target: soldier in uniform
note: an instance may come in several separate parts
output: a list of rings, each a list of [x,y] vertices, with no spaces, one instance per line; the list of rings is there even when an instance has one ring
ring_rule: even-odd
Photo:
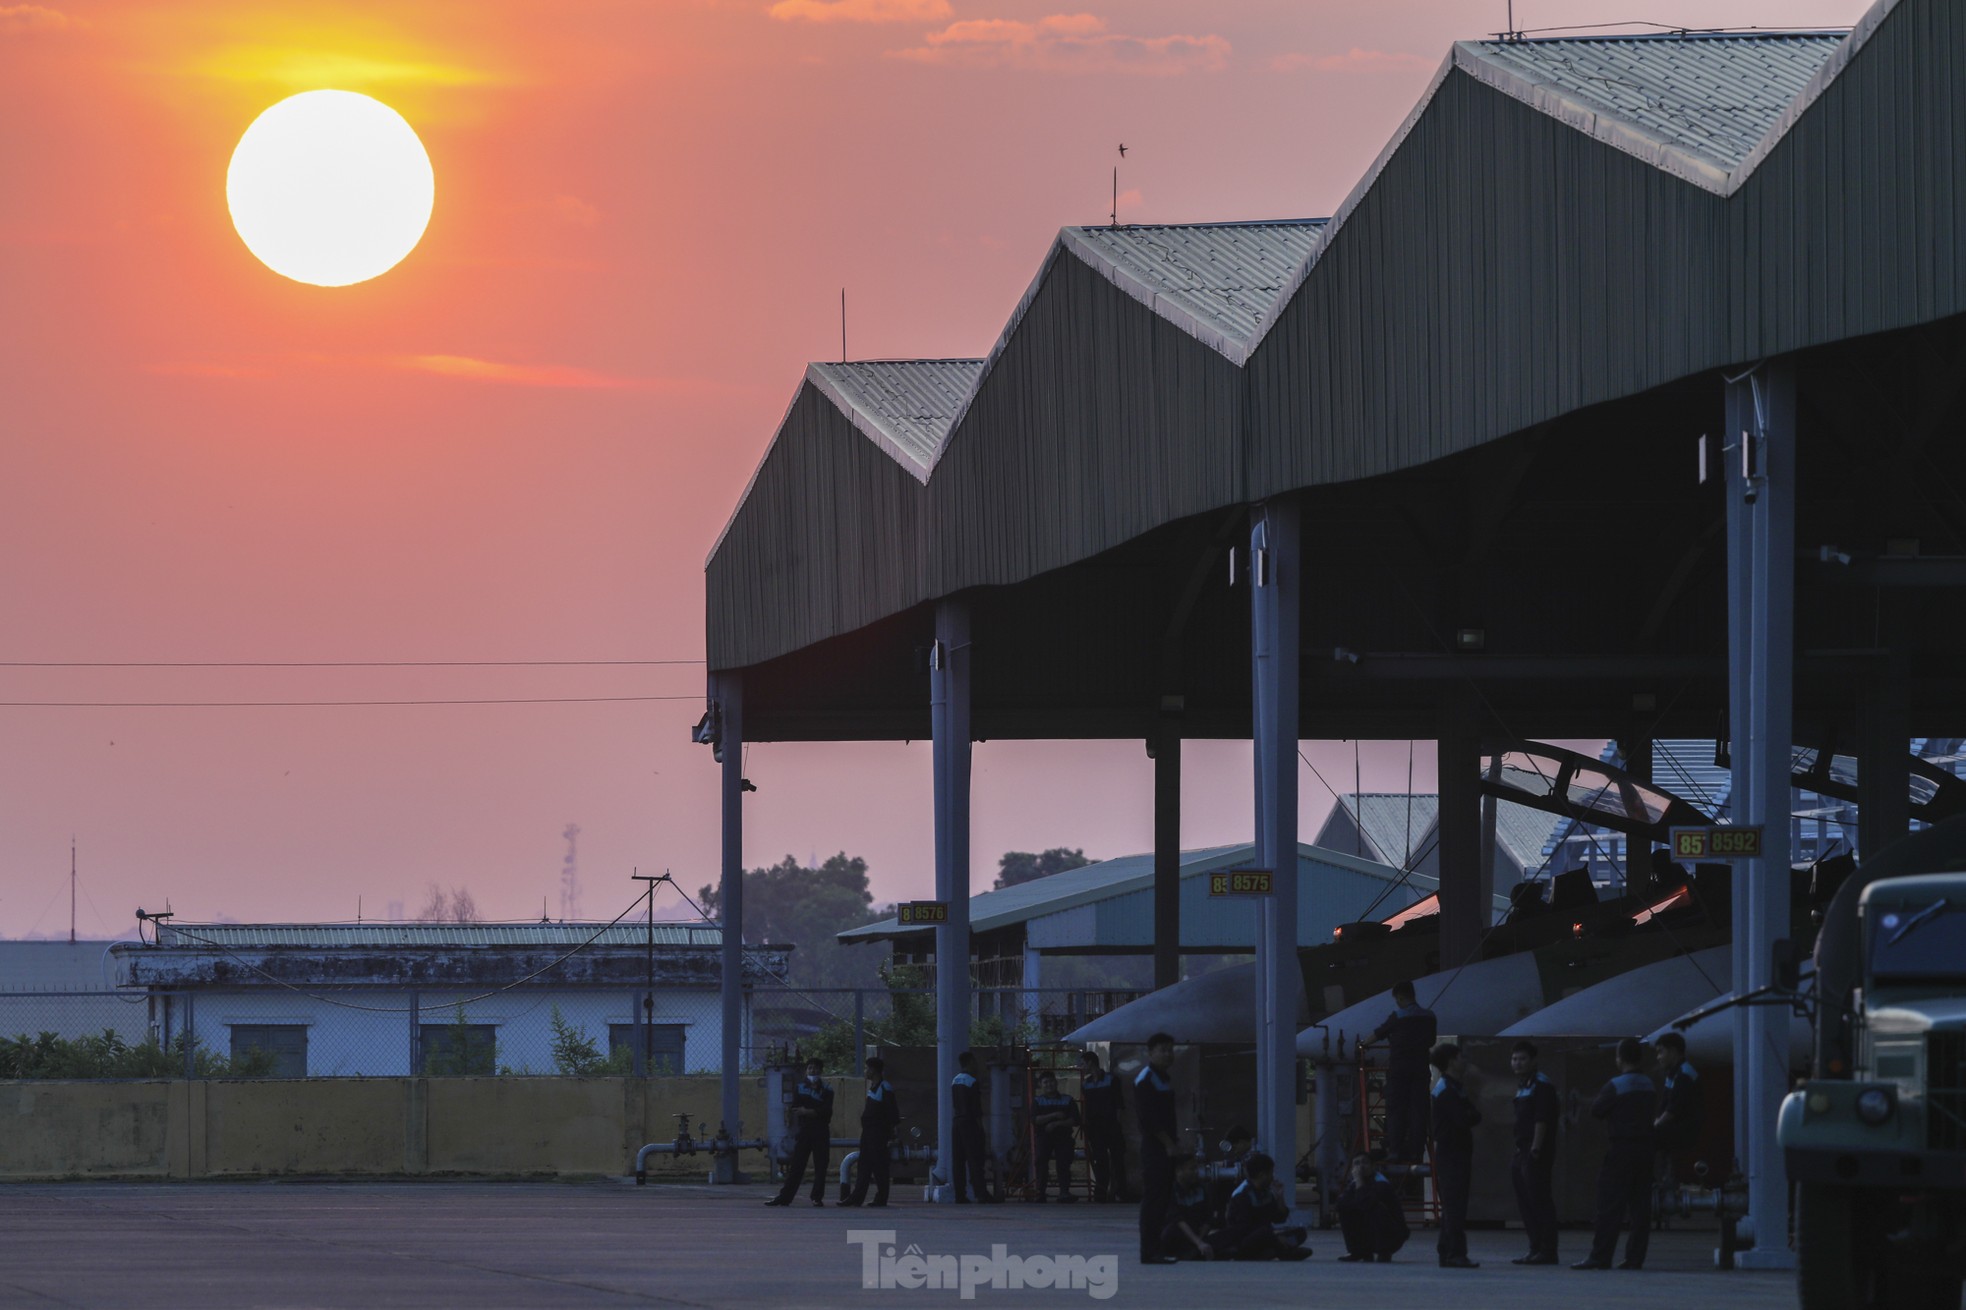
[[[1302,1227],[1284,1227],[1290,1213],[1281,1195],[1273,1189],[1274,1161],[1262,1152],[1252,1152],[1243,1162],[1244,1179],[1231,1195],[1223,1216],[1224,1229],[1210,1238],[1210,1244],[1236,1261],[1282,1260],[1295,1261],[1310,1259],[1313,1250],[1303,1241],[1307,1235]]]
[[[1554,1143],[1561,1112],[1560,1098],[1552,1081],[1537,1069],[1537,1049],[1531,1041],[1517,1041],[1511,1051],[1511,1069],[1519,1082],[1513,1098],[1514,1120],[1514,1154],[1511,1167],[1512,1180],[1529,1248],[1528,1254],[1511,1262],[1522,1265],[1553,1265],[1557,1263],[1557,1219],[1553,1194]]]
[[[1047,1201],[1048,1177],[1052,1163],[1056,1164],[1060,1202],[1071,1202],[1077,1199],[1072,1192],[1072,1164],[1076,1154],[1076,1131],[1079,1121],[1078,1107],[1073,1098],[1059,1091],[1055,1074],[1047,1071],[1040,1076],[1038,1092],[1034,1098],[1031,1113],[1035,1140],[1036,1190],[1035,1201],[1041,1203]]]
[[[1177,1149],[1175,1095],[1169,1073],[1173,1058],[1174,1038],[1165,1032],[1153,1034],[1147,1044],[1147,1061],[1134,1080],[1135,1111],[1140,1135],[1143,1190],[1139,1222],[1140,1259],[1143,1264],[1171,1264],[1176,1258],[1161,1252],[1160,1240],[1173,1194],[1173,1158]]]
[[[1472,1175],[1473,1129],[1481,1120],[1480,1113],[1460,1082],[1463,1069],[1458,1045],[1450,1042],[1434,1046],[1429,1059],[1438,1076],[1431,1091],[1435,1179],[1440,1202],[1440,1230],[1437,1246],[1440,1267],[1463,1269],[1480,1267],[1468,1257],[1465,1227]]]
[[[1663,1104],[1655,1122],[1655,1144],[1658,1155],[1658,1180],[1667,1187],[1676,1187],[1679,1182],[1674,1154],[1698,1146],[1703,1129],[1704,1104],[1697,1072],[1687,1060],[1685,1039],[1680,1033],[1668,1031],[1654,1042],[1654,1051],[1663,1087]]]
[[[851,1195],[842,1199],[839,1205],[883,1207],[888,1204],[891,1178],[890,1142],[900,1116],[893,1086],[884,1077],[884,1060],[871,1056],[866,1062],[865,1074],[867,1086],[862,1113],[856,1184]],[[875,1199],[869,1203],[865,1200],[870,1183],[875,1185]]]
[[[1352,1159],[1346,1184],[1335,1201],[1346,1253],[1338,1257],[1340,1262],[1391,1262],[1394,1253],[1409,1239],[1410,1231],[1398,1194],[1367,1153],[1358,1153]]]
[[[1121,1091],[1119,1081],[1110,1073],[1103,1070],[1099,1056],[1088,1051],[1080,1055],[1081,1089],[1081,1108],[1094,1201],[1123,1200],[1126,1188],[1124,1135],[1121,1118]]]
[[[1590,1255],[1572,1269],[1611,1269],[1619,1231],[1629,1215],[1630,1232],[1621,1269],[1641,1269],[1649,1242],[1656,1086],[1642,1071],[1644,1045],[1634,1037],[1620,1040],[1616,1053],[1621,1072],[1605,1085],[1591,1107],[1592,1116],[1606,1121],[1611,1142],[1600,1173],[1595,1233]]]
[[[1207,1191],[1199,1176],[1197,1160],[1192,1153],[1184,1153],[1174,1159],[1174,1184],[1167,1222],[1163,1230],[1160,1250],[1178,1259],[1212,1260],[1218,1254],[1204,1236],[1217,1228],[1216,1212],[1209,1202]]]
[[[969,1203],[969,1185],[974,1185],[978,1201],[987,1203],[999,1200],[989,1190],[984,1173],[987,1146],[983,1128],[979,1081],[975,1073],[976,1063],[973,1053],[964,1050],[958,1057],[959,1071],[952,1080],[952,1098],[953,1158],[950,1175],[956,1203]]]
[[[1418,1004],[1412,981],[1402,981],[1391,989],[1396,1008],[1371,1034],[1371,1041],[1386,1041],[1388,1054],[1385,1090],[1386,1122],[1385,1148],[1389,1162],[1416,1163],[1425,1158],[1429,1097],[1428,1055],[1437,1038],[1437,1019],[1432,1011]]]
[[[812,1058],[805,1065],[805,1077],[794,1089],[791,1113],[796,1133],[794,1146],[782,1188],[774,1198],[764,1203],[769,1206],[788,1206],[798,1190],[809,1162],[815,1169],[811,1197],[813,1206],[822,1206],[830,1152],[830,1130],[835,1090],[823,1082],[821,1061]]]

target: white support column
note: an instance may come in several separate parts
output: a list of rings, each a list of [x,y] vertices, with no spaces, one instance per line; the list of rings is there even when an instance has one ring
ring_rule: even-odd
[[[938,604],[930,673],[933,743],[936,898],[948,904],[947,922],[935,928],[937,1033],[938,1169],[945,1183],[951,1178],[954,1144],[951,1084],[958,1070],[957,1057],[968,1045],[971,1003],[969,910],[971,733],[969,616],[965,601],[947,598]],[[954,1201],[953,1186],[936,1188],[936,1200]]]
[[[712,694],[718,709],[722,839],[720,889],[721,921],[721,1120],[733,1139],[741,1138],[740,1099],[744,1015],[742,954],[744,873],[742,829],[743,735],[743,689],[741,673],[716,674]],[[741,1181],[735,1155],[717,1158],[712,1180],[729,1183]]]
[[[1736,789],[1747,779],[1745,806],[1735,803],[1736,820],[1763,827],[1762,856],[1735,875],[1735,994],[1773,983],[1773,944],[1790,932],[1790,782],[1793,727],[1794,565],[1796,474],[1796,410],[1793,366],[1774,360],[1729,386],[1728,403],[1733,479],[1729,488],[1730,548],[1737,516],[1745,519],[1747,646],[1730,650],[1730,672],[1737,690],[1746,689],[1746,734],[1732,743]],[[1789,1194],[1783,1158],[1774,1134],[1781,1101],[1787,1091],[1790,1059],[1787,1010],[1777,1006],[1752,1006],[1737,1012],[1736,1118],[1745,1131],[1739,1147],[1749,1182],[1749,1211],[1741,1229],[1755,1244],[1738,1257],[1743,1268],[1793,1268],[1795,1261],[1788,1244]],[[1731,548],[1730,565],[1740,562]]]
[[[1295,1207],[1297,1000],[1302,983],[1297,951],[1298,891],[1298,766],[1301,572],[1299,508],[1291,499],[1266,502],[1253,512],[1251,529],[1252,641],[1254,660],[1254,732],[1257,782],[1255,807],[1258,864],[1274,871],[1274,894],[1259,903],[1256,933],[1258,1084],[1258,1139],[1275,1159],[1286,1202]]]

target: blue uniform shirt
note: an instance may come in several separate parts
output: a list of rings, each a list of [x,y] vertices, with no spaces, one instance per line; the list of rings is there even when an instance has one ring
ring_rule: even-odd
[[[794,1108],[802,1108],[814,1113],[798,1122],[797,1131],[801,1136],[813,1137],[828,1136],[833,1111],[834,1089],[822,1083],[817,1084],[802,1080],[795,1087],[793,1101]]]
[[[1417,1004],[1397,1007],[1372,1033],[1372,1041],[1386,1040],[1388,1044],[1388,1070],[1409,1073],[1422,1071],[1427,1067],[1430,1052],[1436,1041],[1438,1028],[1437,1019],[1432,1011]]]
[[[1460,1155],[1471,1155],[1473,1147],[1472,1129],[1481,1119],[1479,1112],[1459,1082],[1442,1075],[1434,1083],[1431,1094],[1433,1127],[1436,1152]]]
[[[1143,1143],[1153,1142],[1158,1149],[1158,1134],[1175,1135],[1175,1098],[1171,1081],[1148,1065],[1142,1067],[1135,1080],[1135,1102],[1136,1118]]]
[[[1549,1130],[1545,1136],[1546,1146],[1552,1146],[1561,1111],[1559,1096],[1551,1080],[1539,1071],[1519,1086],[1513,1097],[1514,1119],[1514,1143],[1518,1151],[1528,1152],[1533,1144],[1536,1124],[1546,1124]]]
[[[1610,1138],[1614,1146],[1637,1146],[1650,1148],[1653,1143],[1656,1112],[1656,1089],[1651,1079],[1643,1073],[1625,1072],[1611,1079],[1599,1093],[1591,1108],[1592,1117],[1606,1120]]]
[[[952,1101],[955,1120],[980,1122],[981,1115],[978,1082],[974,1075],[959,1071],[952,1080]]]

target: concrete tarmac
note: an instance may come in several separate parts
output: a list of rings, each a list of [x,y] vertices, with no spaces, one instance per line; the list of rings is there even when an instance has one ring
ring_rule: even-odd
[[[762,1186],[442,1182],[281,1182],[0,1184],[0,1306],[228,1310],[268,1307],[416,1307],[521,1310],[597,1307],[982,1306],[1279,1306],[1540,1308],[1793,1307],[1792,1275],[1713,1271],[1711,1232],[1656,1233],[1647,1270],[1591,1273],[1509,1265],[1523,1245],[1519,1231],[1474,1231],[1470,1243],[1479,1271],[1444,1271],[1434,1264],[1432,1230],[1420,1229],[1391,1266],[1340,1264],[1338,1234],[1312,1232],[1315,1259],[1297,1264],[1138,1264],[1134,1207],[1078,1205],[930,1206],[901,1196],[886,1210],[814,1209],[802,1195],[791,1209],[764,1208]],[[974,1281],[1001,1271],[1004,1287],[975,1286],[970,1302],[957,1286],[862,1286],[871,1242],[877,1284],[881,1278],[881,1240],[848,1233],[892,1230],[895,1255],[970,1256]],[[1079,1287],[1008,1286],[1057,1274],[1048,1261],[987,1263],[1000,1243],[1011,1257],[1086,1255]],[[1582,1258],[1588,1235],[1565,1232],[1565,1260]],[[886,1267],[904,1284],[920,1270],[905,1263]]]

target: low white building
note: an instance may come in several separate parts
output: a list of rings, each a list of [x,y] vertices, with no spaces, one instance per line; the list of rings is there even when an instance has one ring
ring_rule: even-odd
[[[713,1070],[721,1067],[721,929],[714,925],[657,923],[632,925],[395,923],[306,925],[171,924],[159,924],[156,942],[118,944],[111,951],[119,987],[148,992],[154,1032],[167,1044],[188,1033],[202,1050],[222,1058],[269,1052],[275,1076],[401,1076],[413,1073],[569,1073],[555,1049],[572,1037],[635,1072],[650,1064],[657,1074]],[[742,1047],[751,1047],[751,987],[783,976],[787,947],[746,948]]]

